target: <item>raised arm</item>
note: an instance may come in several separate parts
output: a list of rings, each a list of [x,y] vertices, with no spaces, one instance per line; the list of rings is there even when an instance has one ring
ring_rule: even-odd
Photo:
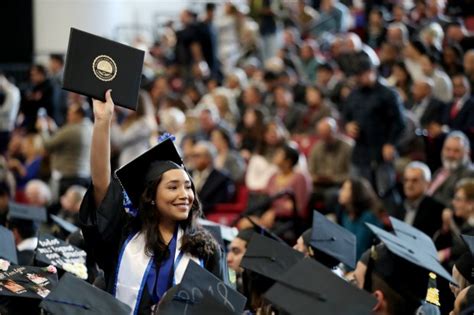
[[[96,206],[99,206],[105,196],[110,183],[111,172],[110,161],[110,132],[112,119],[114,108],[114,104],[111,95],[111,90],[106,91],[106,101],[93,100],[94,121],[92,138],[91,157],[90,161],[91,165],[91,173],[94,190],[94,197]]]

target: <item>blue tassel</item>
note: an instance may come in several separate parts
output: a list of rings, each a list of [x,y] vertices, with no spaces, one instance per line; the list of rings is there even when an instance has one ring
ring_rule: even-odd
[[[159,135],[158,142],[159,143],[160,143],[167,140],[167,139],[171,139],[174,143],[176,139],[176,137],[175,136],[167,132],[163,133],[160,137]]]
[[[122,190],[123,194],[123,205],[126,212],[134,217],[136,217],[138,213],[138,210],[133,206],[131,201],[128,195],[125,191],[126,190]]]

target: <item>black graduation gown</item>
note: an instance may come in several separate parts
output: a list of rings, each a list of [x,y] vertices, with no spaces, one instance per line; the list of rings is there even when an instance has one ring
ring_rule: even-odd
[[[104,199],[96,209],[93,193],[93,185],[90,186],[82,202],[80,212],[80,222],[85,241],[85,250],[97,263],[104,272],[106,286],[106,290],[111,294],[113,289],[116,269],[118,262],[119,253],[123,244],[129,235],[126,226],[131,217],[125,211],[123,204],[123,199],[122,188],[116,179],[112,179],[108,190]],[[213,255],[204,260],[204,264],[205,268],[219,278],[223,279],[223,268],[221,265],[220,251],[216,251]],[[146,284],[139,305],[138,314],[150,314],[150,310],[153,305]]]

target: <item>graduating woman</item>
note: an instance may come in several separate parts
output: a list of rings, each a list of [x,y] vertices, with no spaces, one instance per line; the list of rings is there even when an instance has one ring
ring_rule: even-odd
[[[88,252],[104,271],[107,291],[132,308],[132,314],[150,314],[165,292],[174,285],[180,282],[189,261],[193,260],[221,279],[224,275],[224,266],[221,261],[219,247],[210,234],[197,224],[197,219],[201,214],[201,209],[192,180],[182,164],[181,159],[170,139],[164,141],[115,172],[115,178],[111,178],[110,159],[110,130],[114,107],[110,89],[106,94],[106,102],[93,100],[95,118],[93,130],[91,160],[92,183],[81,205],[80,218]],[[124,203],[128,194],[133,207],[138,208],[135,217],[125,210]],[[123,194],[123,188],[127,194]]]

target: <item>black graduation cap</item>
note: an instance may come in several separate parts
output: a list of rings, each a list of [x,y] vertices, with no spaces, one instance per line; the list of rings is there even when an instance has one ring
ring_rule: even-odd
[[[431,238],[423,232],[416,228],[400,220],[390,216],[389,218],[395,233],[398,237],[414,244],[416,244],[416,247],[420,250],[424,250],[430,255],[437,259],[437,250]]]
[[[156,314],[165,315],[187,314],[188,315],[233,315],[242,314],[242,312],[238,313],[233,311],[224,304],[220,302],[208,291],[189,291],[180,284],[178,284],[167,291],[163,298],[160,302]]]
[[[27,266],[10,265],[6,271],[0,271],[0,296],[4,296],[18,298],[41,299],[49,295],[52,289],[57,285],[58,281],[57,273],[48,271],[46,268]]]
[[[105,92],[109,89],[113,90],[112,94],[115,104],[134,110],[136,109],[139,90],[144,59],[144,51],[107,39],[73,28],[71,28],[64,72],[64,76],[63,89],[81,94],[104,101]]]
[[[210,293],[218,302],[226,306],[230,310],[239,314],[243,313],[247,298],[240,293],[224,283],[224,282],[205,269],[201,267],[193,261],[190,260],[180,283],[181,288],[192,294],[196,292],[201,293],[206,292]]]
[[[312,232],[311,236],[310,245],[318,250],[319,250],[345,264],[354,270],[356,261],[356,237],[353,233],[341,226],[329,220],[322,214],[317,211],[314,211],[313,218]]]
[[[14,264],[18,264],[18,261],[16,248],[13,233],[9,230],[6,228],[2,226],[0,226],[0,258],[4,259]]]
[[[461,235],[461,236],[467,246],[469,250],[461,255],[456,261],[455,264],[456,268],[466,280],[470,283],[474,283],[474,236],[466,235]]]
[[[45,207],[37,207],[13,202],[9,202],[9,209],[8,216],[9,220],[12,219],[26,220],[36,222],[42,223],[47,221],[47,216]]]
[[[370,223],[366,223],[370,230],[382,241],[383,241],[387,248],[390,252],[411,263],[428,271],[430,271],[449,281],[455,283],[450,273],[447,272],[437,259],[418,247],[419,244],[397,236],[391,233],[385,231]]]
[[[461,236],[468,248],[471,254],[474,256],[474,236],[470,235],[462,234]]]
[[[207,227],[212,226],[218,227],[220,231],[220,236],[223,240],[224,241],[230,242],[236,237],[238,233],[238,229],[237,228],[224,225],[216,223],[215,222],[199,218],[198,223],[207,228]],[[210,229],[211,233],[214,233],[211,231]]]
[[[252,225],[252,227],[255,232],[256,233],[272,239],[284,244],[286,244],[286,242],[274,233],[269,230],[258,224],[249,216],[244,216]]]
[[[40,262],[47,265],[51,265],[55,266],[64,270],[64,264],[81,264],[85,265],[87,256],[86,252],[79,248],[55,237],[47,234],[40,234],[38,238],[38,245],[36,249],[36,255],[35,257],[36,261]]]
[[[147,183],[147,178],[151,171],[152,172],[170,169],[171,164],[184,168],[183,162],[172,140],[171,139],[167,139],[147,151],[130,162],[115,171],[115,175],[126,192],[135,208],[139,208],[140,197],[144,190]],[[160,161],[164,163],[159,165],[158,165]]]
[[[288,246],[269,238],[258,234],[254,234],[247,246],[246,252],[242,259],[240,266],[241,267],[266,277],[273,280],[277,279],[292,266],[300,260],[304,258],[304,254],[299,252]]]
[[[50,216],[52,220],[53,221],[61,228],[67,232],[69,234],[75,233],[75,232],[79,230],[79,227],[78,227],[72,223],[71,223],[60,217],[56,215],[51,214]]]
[[[95,287],[84,281],[70,274],[65,273],[54,290],[41,302],[40,307],[50,314],[66,314],[70,315],[95,314],[118,314],[129,315],[131,311],[130,307],[117,299],[108,293]]]
[[[294,265],[282,276],[277,281],[264,295],[267,300],[275,306],[282,309],[292,315],[343,315],[347,314],[358,315],[364,315],[371,314],[372,310],[376,303],[376,299],[372,295],[365,291],[361,290],[340,278],[320,263],[310,258],[305,258]]]

